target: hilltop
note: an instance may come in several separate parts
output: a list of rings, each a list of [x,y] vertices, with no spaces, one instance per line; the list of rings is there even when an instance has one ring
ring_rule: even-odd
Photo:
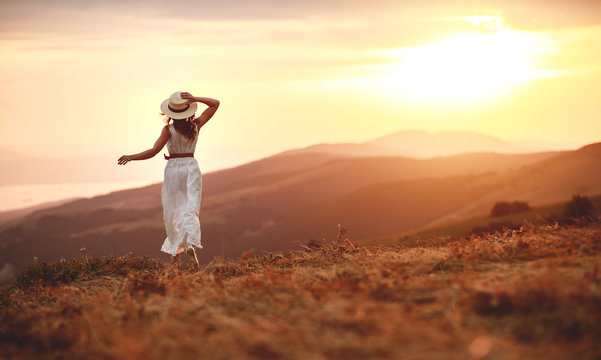
[[[256,359],[365,359],[424,359],[497,359],[516,358],[539,359],[595,359],[601,356],[598,340],[601,336],[601,267],[601,225],[594,224],[584,228],[545,226],[447,241],[426,240],[410,245],[391,247],[360,247],[347,240],[337,244],[287,253],[246,253],[237,261],[214,260],[199,271],[179,271],[153,259],[130,255],[116,258],[80,256],[70,261],[33,265],[21,275],[17,284],[0,292],[0,357],[165,359],[170,358]]]

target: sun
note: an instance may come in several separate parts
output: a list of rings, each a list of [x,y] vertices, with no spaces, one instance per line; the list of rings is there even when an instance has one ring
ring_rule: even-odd
[[[513,30],[506,27],[502,18],[486,16],[470,16],[463,19],[477,27],[479,31],[455,34],[425,45],[380,51],[379,54],[390,60],[389,64],[378,67],[379,74],[372,84],[389,93],[419,102],[460,104],[468,102],[476,102],[500,95],[520,84],[528,82],[534,79],[549,76],[548,72],[538,67],[537,59],[553,50],[549,39],[540,34]]]

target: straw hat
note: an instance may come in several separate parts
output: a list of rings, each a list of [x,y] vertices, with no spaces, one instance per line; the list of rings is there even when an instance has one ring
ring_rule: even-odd
[[[179,120],[188,118],[194,115],[197,109],[197,103],[195,102],[188,104],[188,100],[182,99],[181,94],[182,92],[179,91],[172,94],[169,98],[162,102],[161,107],[162,112],[167,116],[172,119]]]

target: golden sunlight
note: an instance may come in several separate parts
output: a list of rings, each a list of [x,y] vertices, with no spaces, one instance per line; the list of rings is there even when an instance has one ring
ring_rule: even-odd
[[[475,26],[478,31],[455,34],[426,45],[379,51],[378,53],[391,60],[391,64],[379,66],[381,73],[373,85],[394,96],[401,96],[412,101],[432,103],[461,104],[482,101],[499,95],[522,83],[528,82],[534,79],[556,76],[557,72],[540,68],[539,58],[554,51],[552,40],[543,34],[513,30],[506,27],[502,18],[487,16],[470,16],[462,19]]]

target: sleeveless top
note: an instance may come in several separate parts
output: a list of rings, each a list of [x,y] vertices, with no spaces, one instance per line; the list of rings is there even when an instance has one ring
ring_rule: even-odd
[[[167,143],[167,148],[170,154],[183,153],[194,153],[196,146],[198,138],[198,134],[197,133],[192,141],[186,137],[178,132],[175,128],[173,124],[169,124],[168,126],[170,133],[170,138]]]

